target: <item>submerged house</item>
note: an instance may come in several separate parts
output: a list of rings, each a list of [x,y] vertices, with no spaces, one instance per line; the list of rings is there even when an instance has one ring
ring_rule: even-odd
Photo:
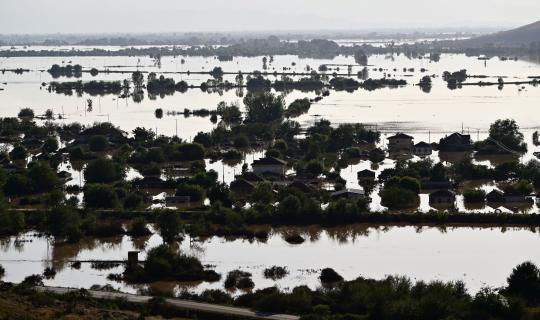
[[[440,138],[439,146],[439,150],[443,152],[464,152],[473,150],[473,146],[472,141],[470,135],[466,135],[458,133],[454,133],[441,139]]]
[[[429,194],[429,203],[432,204],[451,204],[455,203],[456,197],[455,193],[449,190],[439,190]]]
[[[399,133],[395,135],[388,137],[388,149],[392,151],[407,151],[412,152],[414,147],[413,141],[413,137],[403,133]]]
[[[287,161],[273,157],[266,157],[254,161],[252,164],[253,172],[257,174],[271,174],[284,176],[286,172]]]
[[[250,194],[254,191],[255,187],[256,186],[252,183],[244,179],[237,179],[233,181],[232,181],[230,185],[230,190],[234,193],[238,195],[246,195]]]

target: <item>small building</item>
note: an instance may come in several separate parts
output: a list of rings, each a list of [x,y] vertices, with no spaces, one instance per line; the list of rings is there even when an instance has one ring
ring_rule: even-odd
[[[472,141],[470,135],[466,135],[458,133],[454,133],[441,139],[440,138],[439,146],[439,150],[443,152],[464,152],[473,150],[473,146]]]
[[[429,156],[431,155],[433,150],[431,145],[427,143],[422,141],[414,145],[414,154],[417,156],[422,157]]]
[[[403,133],[399,133],[395,135],[388,137],[388,149],[394,151],[407,151],[412,152],[414,146],[413,141],[413,137]]]
[[[429,200],[430,204],[453,204],[455,201],[456,197],[455,193],[449,190],[439,190],[429,194]]]
[[[254,161],[252,164],[253,172],[257,174],[271,174],[284,176],[286,172],[287,161],[273,157],[266,157]]]
[[[357,189],[347,188],[349,189],[345,189],[333,192],[330,196],[334,199],[344,198],[347,199],[357,199],[361,198],[365,196],[365,193],[363,189]]]
[[[368,180],[371,181],[375,180],[376,174],[376,172],[368,169],[366,169],[358,172],[357,173],[357,179],[360,181],[364,181]]]
[[[499,190],[494,189],[486,195],[486,198],[487,202],[494,203],[501,203],[505,202],[505,196],[503,192]]]
[[[240,195],[246,195],[250,194],[254,191],[255,187],[256,186],[252,183],[243,179],[237,179],[233,181],[232,181],[230,185],[230,190],[234,193]]]
[[[166,188],[166,181],[165,181],[158,177],[154,177],[150,176],[149,177],[145,177],[141,179],[137,179],[132,183],[133,187],[140,189],[157,189]]]

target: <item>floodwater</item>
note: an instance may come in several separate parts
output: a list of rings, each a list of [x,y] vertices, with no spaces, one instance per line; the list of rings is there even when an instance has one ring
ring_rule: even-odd
[[[197,292],[210,288],[223,288],[223,281],[228,271],[238,269],[251,272],[257,289],[275,285],[286,291],[302,284],[316,289],[320,284],[318,277],[322,268],[332,267],[349,281],[359,276],[380,279],[388,275],[406,275],[414,280],[464,281],[468,289],[473,293],[484,287],[499,287],[504,285],[507,276],[516,265],[525,261],[540,263],[540,255],[536,249],[540,243],[539,233],[526,229],[474,228],[459,227],[442,229],[427,227],[381,227],[377,228],[357,225],[344,228],[322,230],[317,227],[273,230],[266,243],[239,239],[227,239],[215,237],[190,245],[189,237],[180,244],[180,251],[199,257],[204,264],[209,265],[222,275],[222,281],[213,283],[158,283],[150,285],[157,290],[189,290]],[[68,260],[111,260],[126,259],[129,250],[141,250],[140,258],[145,259],[145,251],[160,244],[162,239],[157,235],[135,241],[126,236],[112,239],[86,240],[76,245],[56,245],[29,233],[16,238],[5,239],[0,247],[1,254],[0,263],[6,270],[4,281],[20,282],[28,275],[42,273],[45,267],[54,267],[58,273],[54,279],[44,281],[48,285],[88,288],[95,284],[102,285],[109,284],[125,292],[135,292],[142,287],[107,280],[107,274],[123,272],[122,266],[107,270],[95,270],[87,263],[83,263],[80,269],[72,269]],[[276,281],[263,278],[263,270],[274,265],[287,267],[289,274],[283,279]],[[289,232],[299,232],[307,239],[302,245],[289,245],[282,237]]]
[[[416,280],[463,280],[473,293],[483,286],[502,286],[512,267],[526,260],[540,263],[537,234],[527,229],[487,229],[455,228],[442,231],[434,228],[394,227],[386,229],[359,227],[335,230],[304,229],[300,231],[310,239],[297,247],[284,242],[280,229],[275,231],[266,243],[222,239],[215,237],[191,247],[187,239],[180,245],[183,251],[199,256],[205,264],[216,266],[216,271],[223,274],[237,268],[252,272],[257,289],[275,284],[284,289],[303,284],[316,288],[319,284],[317,277],[321,268],[332,267],[349,280],[359,276],[381,278],[388,274],[407,275]],[[305,127],[324,117],[334,123],[365,123],[383,132],[381,147],[385,147],[386,137],[399,131],[415,136],[415,141],[435,142],[447,134],[464,131],[471,134],[473,140],[485,139],[489,124],[500,118],[514,118],[521,127],[530,151],[519,160],[525,162],[534,158],[532,152],[540,150],[532,144],[532,133],[540,128],[540,118],[536,117],[540,92],[540,87],[507,85],[501,90],[496,86],[484,87],[468,86],[455,90],[448,89],[441,78],[442,72],[466,69],[470,75],[488,75],[488,79],[468,79],[496,82],[500,75],[507,81],[524,81],[533,76],[540,76],[540,63],[523,59],[503,61],[496,58],[486,61],[458,54],[443,54],[439,62],[399,55],[379,55],[369,57],[369,78],[393,77],[407,80],[410,84],[403,88],[348,92],[334,91],[297,120]],[[209,71],[218,65],[228,72],[263,70],[263,57],[235,57],[233,61],[221,62],[212,57],[163,57],[160,64],[148,57],[40,57],[36,58],[0,58],[0,70],[20,68],[33,70],[20,76],[10,72],[0,73],[0,102],[3,116],[16,116],[21,108],[33,108],[38,115],[50,108],[65,118],[57,122],[79,122],[85,124],[109,121],[128,132],[140,126],[155,130],[159,134],[172,135],[177,134],[188,142],[200,131],[211,131],[216,125],[207,118],[171,115],[167,112],[205,108],[213,110],[220,101],[241,102],[243,93],[235,90],[207,93],[198,89],[163,97],[145,97],[140,103],[110,95],[102,96],[68,96],[48,92],[42,82],[78,80],[65,78],[54,79],[45,71],[53,64],[80,64],[86,69],[94,67],[114,71],[152,71],[195,86],[209,79],[209,75],[173,73],[191,71]],[[135,249],[144,251],[161,243],[159,236],[155,235],[144,241],[133,242],[129,237],[103,240],[87,240],[76,246],[51,244],[45,239],[26,234],[2,242],[0,260],[7,273],[4,280],[18,282],[28,275],[42,272],[45,267],[52,266],[58,271],[56,278],[44,281],[50,285],[81,287],[110,284],[124,291],[135,292],[139,287],[109,281],[106,274],[122,272],[122,266],[103,271],[91,269],[90,264],[83,264],[80,270],[72,269],[66,260],[111,259],[127,258],[127,251]],[[343,65],[335,72],[348,73],[347,65],[355,64],[353,57],[339,56],[333,59],[315,59],[292,56],[275,56],[266,71],[306,72],[323,64]],[[375,167],[367,160],[351,164],[340,172],[349,187],[357,187],[356,172],[366,168],[374,169],[378,173],[394,165],[394,161],[389,159]],[[242,163],[207,162],[207,167],[218,172],[220,181],[230,182],[241,171]],[[263,269],[274,265],[287,266],[291,273],[284,279],[275,282],[262,278]],[[185,287],[194,290],[223,287],[221,282],[185,285],[173,283],[159,284],[161,288],[180,290]],[[95,78],[84,72],[81,80],[122,80],[130,78],[130,73],[101,73]],[[424,75],[435,75],[431,92],[426,94],[415,85]],[[284,97],[288,103],[298,98],[315,98],[315,92],[291,91]],[[74,174],[71,184],[84,184],[84,178],[69,163],[62,168]],[[463,211],[491,212],[494,208],[466,208],[458,196],[456,207]],[[247,152],[244,161],[248,164],[264,155],[261,151]],[[419,211],[430,211],[427,194],[421,194]],[[373,194],[372,210],[384,210],[375,190]],[[493,165],[501,160],[496,158],[475,160],[483,164]],[[490,181],[478,185],[487,191],[497,187]],[[539,212],[534,203],[531,207],[519,208],[522,212]],[[164,117],[158,120],[154,114],[156,108],[164,109]],[[93,99],[93,110],[86,109],[86,99]],[[138,176],[136,170],[130,168],[130,178]],[[234,82],[234,75],[226,75],[223,79]],[[362,68],[352,67],[351,77]],[[437,162],[440,158],[438,152],[430,157]]]
[[[460,54],[442,54],[439,63],[425,58],[414,58],[403,55],[374,55],[369,58],[369,78],[391,77],[408,80],[407,87],[372,91],[358,90],[354,92],[332,91],[329,96],[312,106],[308,113],[296,119],[305,127],[320,119],[327,119],[334,123],[364,123],[382,132],[381,148],[385,146],[387,137],[399,131],[413,135],[416,141],[435,142],[446,135],[455,132],[471,133],[473,140],[485,139],[490,123],[502,118],[513,118],[519,124],[529,146],[529,152],[520,159],[523,163],[534,158],[533,153],[539,149],[532,144],[532,133],[540,127],[540,119],[534,116],[540,100],[540,87],[508,85],[501,90],[494,86],[485,87],[469,86],[454,90],[448,89],[441,76],[444,71],[451,72],[466,68],[469,75],[485,75],[489,78],[469,79],[468,82],[485,81],[497,82],[498,77],[504,77],[505,81],[526,81],[528,77],[540,75],[540,64],[523,59],[502,61],[496,57],[486,61]],[[80,122],[84,124],[109,121],[128,132],[139,126],[154,130],[159,134],[172,135],[177,134],[188,142],[200,131],[208,132],[216,126],[208,118],[166,114],[170,112],[180,112],[187,108],[192,110],[203,108],[214,110],[220,101],[241,102],[243,97],[235,90],[209,93],[194,89],[161,98],[146,96],[142,102],[136,104],[131,98],[121,99],[112,95],[93,97],[85,94],[69,96],[49,92],[40,84],[52,81],[73,81],[78,79],[62,77],[54,80],[46,71],[53,64],[81,64],[86,70],[93,67],[115,71],[129,71],[138,70],[161,73],[178,81],[185,80],[190,84],[197,85],[209,79],[210,75],[174,73],[190,71],[208,71],[219,65],[225,72],[277,71],[306,72],[323,64],[333,65],[328,73],[348,73],[347,65],[355,65],[354,57],[338,56],[333,59],[315,59],[284,55],[268,60],[267,69],[263,70],[263,57],[236,57],[231,61],[221,62],[213,57],[163,57],[159,63],[148,57],[40,57],[0,58],[0,70],[20,68],[33,70],[20,75],[9,72],[0,74],[0,101],[3,116],[16,116],[22,107],[31,107],[40,115],[48,108],[65,117],[57,122]],[[264,155],[261,151],[247,152],[242,163],[207,162],[208,168],[218,171],[220,181],[231,182],[240,171],[243,163],[249,164]],[[340,173],[350,187],[358,187],[356,172],[370,167],[378,173],[394,165],[394,160],[387,160],[376,168],[368,160],[353,164]],[[130,73],[102,73],[95,77],[83,72],[81,80],[122,80],[130,78]],[[414,85],[424,75],[435,75],[431,92],[426,94]],[[314,98],[317,93],[293,91],[285,95],[287,102],[306,97]],[[419,211],[430,211],[427,194],[421,194]],[[372,195],[373,199],[372,210],[383,210],[376,191]],[[73,184],[82,184],[79,172],[67,168],[74,176]],[[538,212],[537,205],[517,208],[523,212]],[[156,108],[164,109],[164,117],[158,120],[154,114]],[[489,192],[496,187],[492,182],[480,186]],[[491,158],[478,163],[493,165],[499,159]],[[483,207],[471,211],[489,212],[497,208]],[[458,197],[457,208],[466,211],[462,199]],[[86,109],[87,99],[93,99],[93,110]],[[355,66],[350,70],[353,78],[361,67]],[[225,75],[224,79],[234,83],[234,75]],[[431,158],[437,162],[439,158],[436,152]],[[506,212],[514,208],[501,208]]]

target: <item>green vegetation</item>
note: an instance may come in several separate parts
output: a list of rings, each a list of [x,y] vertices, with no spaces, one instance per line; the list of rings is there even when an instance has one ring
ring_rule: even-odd
[[[205,270],[202,264],[197,258],[180,254],[170,247],[166,245],[162,245],[148,251],[146,260],[142,265],[130,266],[126,267],[124,275],[125,279],[132,282],[144,282],[160,280],[187,281],[218,281],[220,278],[219,274],[211,270]]]

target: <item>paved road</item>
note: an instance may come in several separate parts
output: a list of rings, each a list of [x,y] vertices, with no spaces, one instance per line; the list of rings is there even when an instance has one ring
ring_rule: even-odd
[[[167,303],[179,308],[184,309],[200,311],[225,315],[248,317],[256,319],[281,320],[299,320],[298,316],[279,314],[271,314],[253,311],[249,309],[232,307],[191,301],[187,300],[171,299],[166,299]],[[117,299],[124,299],[129,302],[138,303],[146,303],[153,297],[114,292],[110,292],[87,290],[92,297],[100,299],[108,299],[112,300]],[[56,287],[37,287],[36,290],[52,292],[59,294],[63,294],[74,291],[78,291],[79,289]]]

